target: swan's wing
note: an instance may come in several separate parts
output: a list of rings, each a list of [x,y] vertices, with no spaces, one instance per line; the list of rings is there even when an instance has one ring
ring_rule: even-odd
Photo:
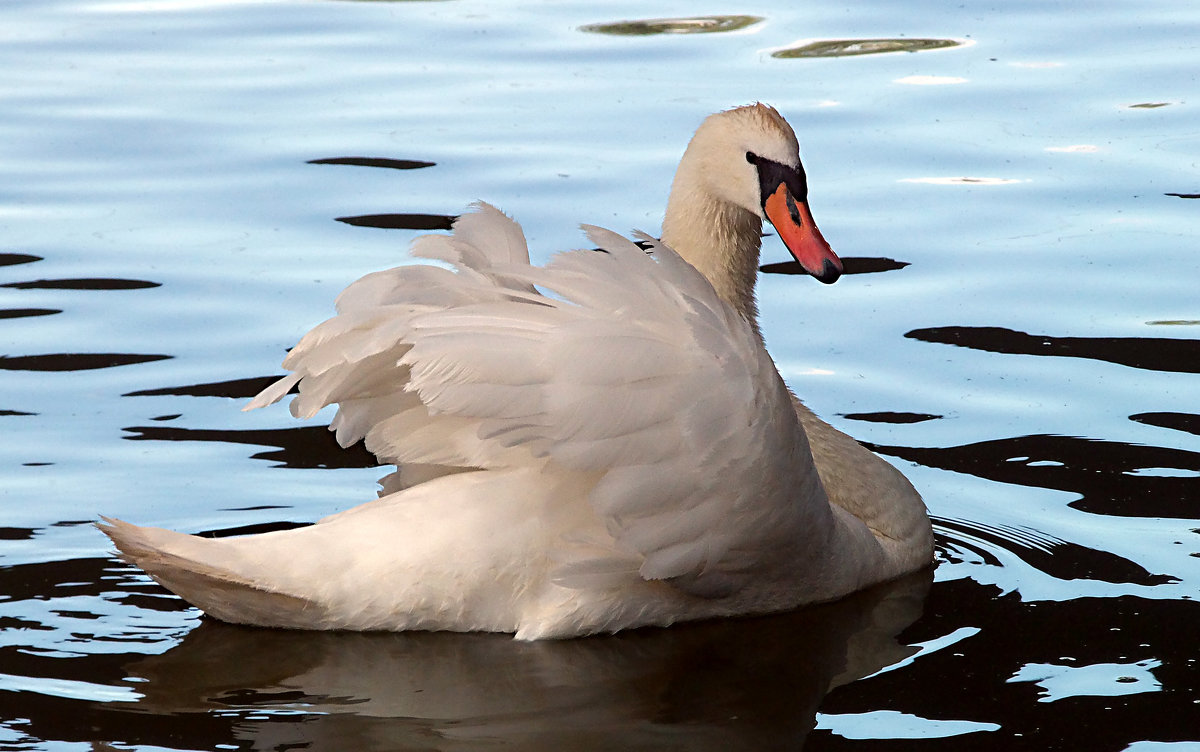
[[[261,392],[244,409],[265,407],[283,398],[298,383],[299,393],[289,406],[294,417],[310,418],[326,405],[339,405],[330,427],[343,447],[361,441],[385,463],[407,466],[390,478],[388,491],[465,467],[488,467],[478,441],[463,420],[433,419],[417,396],[407,391],[408,367],[399,362],[411,346],[411,322],[422,313],[450,310],[473,304],[535,296],[531,288],[494,274],[494,266],[528,265],[527,243],[519,226],[496,208],[481,202],[455,222],[453,236],[426,235],[413,243],[413,254],[445,262],[457,270],[429,265],[409,265],[366,275],[349,286],[337,298],[338,315],[315,327],[290,351],[282,366],[293,372]],[[391,454],[388,442],[377,439],[393,431],[413,434],[428,451]]]
[[[411,370],[408,389],[433,413],[476,422],[475,435],[489,447],[522,449],[558,468],[594,476],[589,502],[616,542],[616,551],[563,564],[555,574],[559,584],[585,586],[621,570],[632,556],[643,579],[665,579],[692,593],[723,596],[794,555],[813,516],[823,513],[818,478],[784,384],[750,325],[719,298],[705,278],[668,248],[644,236],[654,255],[608,231],[589,227],[589,235],[606,253],[579,251],[559,255],[546,268],[511,267],[507,278],[552,292],[539,306],[506,300],[417,315],[412,322],[412,347],[400,361]],[[408,437],[392,433],[398,455]]]
[[[544,268],[531,267],[516,225],[486,204],[459,221],[452,237],[429,236],[415,250],[457,268],[407,267],[364,277],[339,297],[339,315],[310,331],[284,362],[294,373],[250,404],[269,404],[299,382],[292,413],[308,417],[327,404],[340,404],[332,426],[344,446],[364,437],[367,448],[389,463],[419,466],[418,477],[430,477],[454,468],[543,467],[543,472],[576,474],[613,541],[582,540],[565,543],[586,555],[566,556],[554,574],[560,585],[590,588],[628,576],[668,580],[693,594],[724,596],[794,555],[821,509],[819,482],[787,391],[751,326],[718,297],[706,279],[668,248],[651,240],[652,256],[613,232],[589,227],[589,236],[607,252],[576,251],[559,255]]]

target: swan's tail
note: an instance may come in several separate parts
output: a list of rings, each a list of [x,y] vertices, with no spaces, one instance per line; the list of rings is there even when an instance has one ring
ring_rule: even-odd
[[[142,527],[106,517],[96,526],[111,539],[124,560],[142,569],[160,584],[213,617],[233,623],[294,628],[319,628],[326,611],[309,599],[272,589],[228,568],[205,562],[221,560],[224,547],[221,539],[207,539],[157,528]]]

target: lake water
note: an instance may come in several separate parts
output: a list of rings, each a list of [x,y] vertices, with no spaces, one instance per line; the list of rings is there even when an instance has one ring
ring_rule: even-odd
[[[1200,92],[1200,4],[1179,2],[806,4],[729,0],[702,19],[693,3],[6,0],[0,8],[0,585],[0,748],[19,750],[931,749],[1156,751],[1200,748]],[[330,314],[335,293],[363,273],[405,262],[409,240],[483,198],[522,221],[537,260],[584,243],[578,222],[657,232],[674,166],[694,128],[707,113],[760,99],[778,106],[800,134],[817,222],[853,273],[830,287],[785,272],[786,250],[768,237],[759,289],[765,337],[787,381],[815,410],[901,467],[927,499],[938,537],[937,570],[839,602],[777,617],[709,623],[557,643],[521,644],[498,635],[285,633],[212,623],[115,558],[91,523],[100,514],[192,532],[238,533],[301,524],[372,498],[379,470],[362,451],[338,451],[320,422],[295,424],[284,409],[239,412],[302,332]]]

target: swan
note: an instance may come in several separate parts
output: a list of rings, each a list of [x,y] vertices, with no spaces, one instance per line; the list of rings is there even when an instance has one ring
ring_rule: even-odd
[[[297,529],[213,540],[106,518],[99,524],[123,558],[213,618],[241,624],[316,630],[436,630],[508,632],[523,640],[569,637],[706,618],[775,612],[838,598],[931,564],[932,530],[922,498],[898,470],[813,414],[791,394],[763,346],[753,297],[764,217],[799,263],[822,283],[837,280],[842,264],[816,227],[807,204],[807,184],[794,131],[774,108],[757,103],[713,114],[702,122],[684,153],[671,188],[660,241],[639,233],[641,246],[611,231],[584,225],[585,234],[604,252],[570,251],[532,267],[521,227],[491,205],[477,203],[454,223],[453,234],[423,236],[413,243],[413,255],[439,261],[371,273],[351,284],[336,300],[337,314],[305,335],[282,363],[291,373],[260,393],[245,409],[269,406],[298,386],[290,411],[306,419],[328,404],[339,405],[330,427],[343,447],[359,441],[395,471],[381,480],[379,498]]]

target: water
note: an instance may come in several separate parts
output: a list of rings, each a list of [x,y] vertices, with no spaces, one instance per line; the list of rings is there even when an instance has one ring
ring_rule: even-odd
[[[0,749],[875,749],[1182,749],[1200,746],[1200,678],[1195,624],[1200,623],[1200,342],[1196,88],[1200,8],[1167,2],[1060,5],[728,3],[706,19],[689,3],[263,2],[8,0],[0,10],[0,412]],[[827,288],[800,277],[766,272],[759,283],[764,333],[784,376],[815,410],[900,465],[927,498],[939,539],[937,571],[834,604],[785,615],[532,646],[491,635],[305,635],[241,629],[207,621],[115,559],[90,523],[100,513],[188,531],[249,532],[303,523],[371,498],[378,470],[362,452],[340,452],[319,425],[299,427],[281,410],[239,412],[299,334],[328,315],[336,292],[361,273],[404,262],[408,240],[479,197],[499,204],[523,223],[537,259],[583,242],[577,222],[657,231],[672,171],[690,133],[706,113],[758,99],[775,104],[798,128],[821,229],[856,273]],[[773,273],[787,253],[769,238],[762,259]]]

